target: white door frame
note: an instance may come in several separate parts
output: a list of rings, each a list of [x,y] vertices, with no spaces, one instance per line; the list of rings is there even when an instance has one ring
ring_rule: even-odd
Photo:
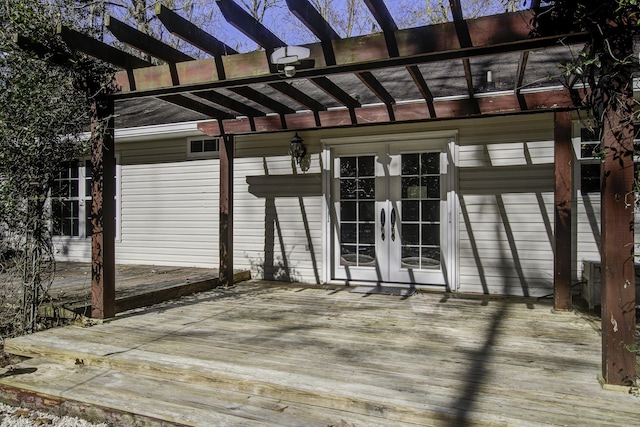
[[[448,215],[441,220],[447,222],[446,250],[443,243],[443,266],[447,290],[455,292],[458,288],[458,277],[459,205],[457,195],[457,161],[458,157],[457,130],[446,130],[444,131],[402,133],[387,135],[375,135],[320,139],[323,146],[322,153],[323,176],[322,183],[323,188],[322,215],[323,251],[322,276],[325,282],[332,282],[333,259],[332,226],[329,210],[331,206],[331,187],[332,183],[331,170],[332,161],[331,154],[332,147],[356,144],[387,143],[422,143],[428,146],[428,141],[440,140],[445,142],[441,146],[446,155],[447,161],[447,191],[445,197]],[[433,288],[443,290],[442,286],[417,285],[416,288]],[[336,282],[344,284],[345,280]],[[357,284],[352,281],[348,284]]]

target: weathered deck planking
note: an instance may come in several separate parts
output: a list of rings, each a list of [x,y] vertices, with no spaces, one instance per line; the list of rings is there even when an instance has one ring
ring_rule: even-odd
[[[347,425],[368,426],[383,425],[629,425],[640,418],[640,397],[601,389],[596,377],[600,372],[600,338],[592,320],[580,314],[553,314],[551,301],[451,297],[445,294],[419,293],[409,298],[349,293],[345,288],[289,286],[253,281],[227,289],[214,290],[150,308],[123,313],[115,320],[87,328],[65,327],[7,341],[8,352],[37,358],[24,363],[37,371],[0,379],[1,385],[129,412],[179,425]]]

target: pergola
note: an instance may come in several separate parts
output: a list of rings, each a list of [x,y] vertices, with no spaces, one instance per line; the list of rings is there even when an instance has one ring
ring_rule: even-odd
[[[287,44],[231,0],[215,0],[225,19],[263,49],[241,54],[164,6],[157,6],[156,15],[168,30],[211,57],[197,60],[111,17],[106,20],[107,29],[121,42],[162,62],[158,66],[68,28],[59,28],[59,34],[70,47],[121,68],[115,77],[117,91],[97,102],[94,126],[102,118],[113,117],[115,104],[137,99],[190,110],[210,119],[198,125],[205,134],[220,137],[220,284],[230,283],[233,276],[233,135],[416,122],[491,115],[555,112],[555,197],[554,306],[557,311],[571,311],[571,263],[572,167],[571,118],[587,88],[550,82],[546,73],[557,64],[567,46],[585,44],[588,35],[584,32],[531,36],[533,9],[465,20],[459,0],[450,0],[454,22],[399,30],[383,0],[363,0],[382,30],[378,33],[342,39],[307,0],[286,0],[289,9],[320,41],[306,46],[311,55],[297,64],[295,76],[285,76],[279,66],[270,62],[271,53]],[[603,188],[602,252],[603,256],[603,377],[607,383],[624,384],[635,374],[635,356],[619,343],[635,341],[635,288],[622,285],[635,277],[620,242],[633,242],[633,230],[626,221],[628,214],[620,203],[604,206],[616,198],[612,187]],[[92,261],[92,316],[103,319],[115,316],[115,277],[114,182],[104,175],[115,167],[113,126],[108,133],[93,142]],[[497,82],[487,78],[490,71],[505,78]]]

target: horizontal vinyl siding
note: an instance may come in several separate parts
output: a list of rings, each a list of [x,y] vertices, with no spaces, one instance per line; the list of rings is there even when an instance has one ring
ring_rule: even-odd
[[[292,135],[276,134],[242,138],[238,138],[236,144],[234,170],[234,267],[251,269],[253,277],[271,280],[296,281],[310,283],[322,282],[322,183],[319,160],[320,147],[305,138],[305,144],[308,150],[308,169],[302,173],[300,166],[293,166],[288,152],[288,141]]]
[[[121,146],[121,240],[116,247],[116,263],[130,263],[208,267],[218,267],[218,223],[219,159],[188,160],[186,156],[186,139],[127,143]]]
[[[462,122],[459,129],[459,195],[460,211],[458,252],[459,256],[459,291],[474,292],[537,296],[549,295],[553,290],[553,188],[554,182],[553,115],[533,115]]]

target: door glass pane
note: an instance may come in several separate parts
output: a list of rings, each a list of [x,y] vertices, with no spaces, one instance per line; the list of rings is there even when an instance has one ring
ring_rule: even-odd
[[[340,157],[340,237],[341,251],[340,264],[350,266],[375,266],[375,242],[376,238],[375,209],[375,194],[376,190],[375,173],[375,156]]]
[[[375,201],[362,201],[358,203],[359,211],[359,220],[362,221],[371,221],[371,222],[375,221]]]
[[[375,199],[375,178],[368,178],[364,179],[358,179],[357,183],[358,187],[358,195],[360,199]]]
[[[402,163],[401,167],[403,176],[412,175],[419,175],[419,154],[405,154],[402,158]]]
[[[357,217],[356,216],[356,212],[357,202],[347,201],[343,201],[340,205],[340,221],[356,221]]]
[[[414,269],[440,269],[440,172],[440,152],[425,152],[423,153],[401,154],[401,198],[401,247],[402,267]]]
[[[344,157],[340,159],[340,177],[356,177],[356,157]]]
[[[405,200],[402,205],[402,221],[405,222],[414,221],[418,221],[420,216],[420,202],[413,200]]]
[[[364,177],[366,176],[371,177],[375,176],[375,167],[374,156],[359,156],[358,159],[358,177]]]

